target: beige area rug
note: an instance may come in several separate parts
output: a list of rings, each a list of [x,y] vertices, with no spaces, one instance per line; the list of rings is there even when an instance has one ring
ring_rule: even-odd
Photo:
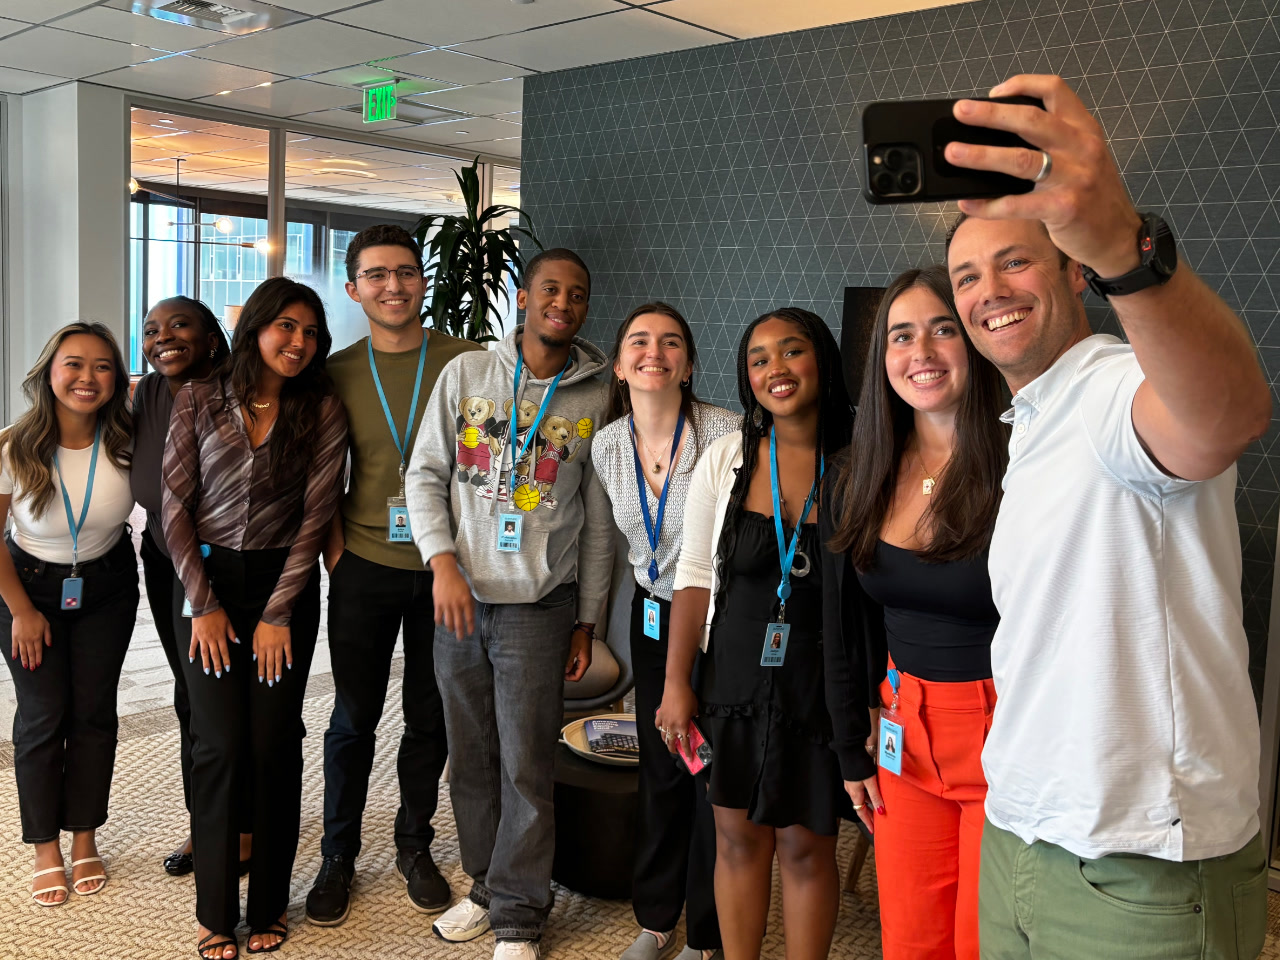
[[[98,837],[111,879],[101,895],[76,897],[58,908],[40,908],[29,899],[30,848],[22,844],[9,743],[0,743],[0,959],[51,960],[133,957],[160,960],[195,957],[194,882],[190,876],[174,880],[162,872],[161,861],[187,831],[178,768],[178,737],[171,709],[164,709],[123,718],[109,821]],[[394,752],[402,723],[397,696],[389,696],[372,777],[351,916],[344,925],[326,930],[306,924],[302,903],[319,864],[322,829],[322,739],[333,701],[331,676],[313,677],[304,714],[306,728],[302,835],[292,888],[289,943],[275,956],[352,960],[383,958],[490,958],[494,947],[491,935],[464,945],[449,945],[430,936],[430,920],[412,909],[393,871],[393,822],[398,800]],[[584,960],[615,960],[637,933],[629,902],[594,900],[557,886],[555,906],[544,939],[544,957]],[[873,863],[869,858],[856,895],[843,895],[833,958],[880,957]],[[470,883],[462,872],[447,785],[442,785],[434,855],[457,896],[465,893]],[[783,950],[780,902],[776,889],[763,956],[781,959]],[[842,872],[852,845],[852,830],[847,825],[839,849]]]

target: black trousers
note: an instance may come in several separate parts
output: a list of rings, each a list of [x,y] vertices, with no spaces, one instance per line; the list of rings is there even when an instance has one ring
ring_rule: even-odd
[[[249,883],[247,919],[252,929],[266,928],[285,912],[299,835],[302,773],[302,704],[319,628],[320,574],[317,563],[295,603],[290,623],[293,668],[284,670],[278,684],[259,683],[252,655],[252,637],[284,565],[289,549],[239,551],[214,546],[204,565],[215,595],[230,619],[240,643],[230,645],[231,669],[220,676],[205,674],[199,655],[192,661],[179,657],[187,681],[191,710],[192,768],[192,832],[199,923],[216,933],[231,934],[239,921],[238,868],[238,807],[246,793],[251,799],[254,854]],[[179,651],[188,649],[192,621],[179,613],[174,622]],[[249,785],[242,774],[246,766],[252,775]]]
[[[688,945],[697,949],[716,949],[722,945],[714,896],[715,830],[713,813],[702,784],[676,764],[653,723],[663,695],[669,631],[670,602],[659,599],[661,640],[653,640],[643,633],[643,601],[649,594],[638,587],[632,605],[631,650],[635,681],[635,703],[640,752],[638,799],[639,821],[633,889],[633,909],[638,922],[646,929],[663,932],[674,929],[685,906]]]
[[[5,539],[27,596],[49,622],[53,643],[43,649],[41,666],[29,671],[12,655],[12,612],[0,600],[0,643],[12,674],[17,702],[13,730],[14,762],[24,843],[56,841],[61,831],[96,829],[106,822],[117,741],[117,688],[134,624],[139,600],[137,562],[127,530],[104,557],[80,564],[80,576],[84,579],[81,609],[71,611],[61,610],[62,582],[70,573],[71,565],[49,564],[23,551],[10,539]]]
[[[191,811],[191,772],[190,703],[183,663],[188,659],[189,637],[182,649],[178,649],[175,618],[180,615],[184,600],[184,592],[170,557],[160,550],[148,526],[141,535],[141,556],[149,606],[164,654],[174,676],[174,709],[178,720],[180,737],[180,764],[185,805],[189,815]],[[252,811],[250,801],[251,791],[246,790],[242,795],[243,802],[238,815],[242,833],[251,833]],[[247,783],[251,783],[251,773],[246,762],[242,775]]]
[[[435,629],[431,573],[390,568],[345,551],[331,574],[328,611],[329,641],[336,700],[324,742],[325,789],[323,855],[355,859],[361,848],[361,826],[375,750],[376,729],[382,715],[388,687],[391,662],[398,634],[403,626],[404,668],[402,691],[404,726],[396,757],[401,801],[394,824],[396,849],[427,849],[435,836],[431,821],[438,807],[438,786],[448,754],[442,702],[435,675],[433,650]]]

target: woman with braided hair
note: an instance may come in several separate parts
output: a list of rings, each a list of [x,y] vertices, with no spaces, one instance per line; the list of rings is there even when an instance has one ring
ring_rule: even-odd
[[[713,749],[711,763],[702,774],[715,815],[717,846],[715,886],[725,960],[758,959],[770,901],[773,858],[777,854],[781,875],[788,960],[828,955],[839,901],[835,848],[843,795],[823,695],[822,590],[817,529],[818,495],[824,466],[850,439],[853,413],[842,378],[838,346],[824,321],[806,310],[783,307],[751,322],[738,347],[738,391],[744,414],[741,432],[712,442],[696,467],[687,498],[683,539],[674,587],[665,688],[655,723],[673,752],[686,742],[694,722]],[[699,691],[691,689],[691,667],[700,642],[706,651]]]

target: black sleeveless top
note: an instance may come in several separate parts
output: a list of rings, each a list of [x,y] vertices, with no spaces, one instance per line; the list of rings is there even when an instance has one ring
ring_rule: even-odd
[[[926,563],[915,552],[878,541],[872,568],[856,575],[868,596],[883,606],[887,646],[895,667],[925,681],[960,682],[991,678],[990,644],[1000,618],[991,598],[987,551],[967,560],[944,563]]]

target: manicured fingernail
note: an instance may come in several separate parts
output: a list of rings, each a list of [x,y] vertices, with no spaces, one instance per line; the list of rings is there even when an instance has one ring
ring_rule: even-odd
[[[275,681],[278,682],[282,681],[281,680],[281,675],[277,673],[275,677]]]
[[[205,675],[209,675],[210,671],[210,668],[206,666],[205,668],[204,666],[204,671]]]
[[[252,658],[255,662],[257,660],[257,656],[256,651],[255,653],[253,653]]]
[[[260,683],[263,682],[264,678],[262,675],[259,675],[258,679]]]
[[[222,674],[222,670],[216,670],[215,673],[215,678],[220,678]]]
[[[228,661],[225,666],[224,668],[229,674],[230,668],[230,662]]]
[[[233,643],[237,644],[241,643],[237,637],[233,637],[232,639]]]
[[[267,679],[267,684],[269,688],[273,686],[273,682],[271,679]]]
[[[189,658],[189,663],[194,663],[194,657],[192,656],[190,657]]]
[[[290,671],[292,668],[292,663],[290,662],[286,664],[286,666]]]
[[[882,805],[876,808],[877,815],[884,815],[886,811],[885,812],[885,807]]]

